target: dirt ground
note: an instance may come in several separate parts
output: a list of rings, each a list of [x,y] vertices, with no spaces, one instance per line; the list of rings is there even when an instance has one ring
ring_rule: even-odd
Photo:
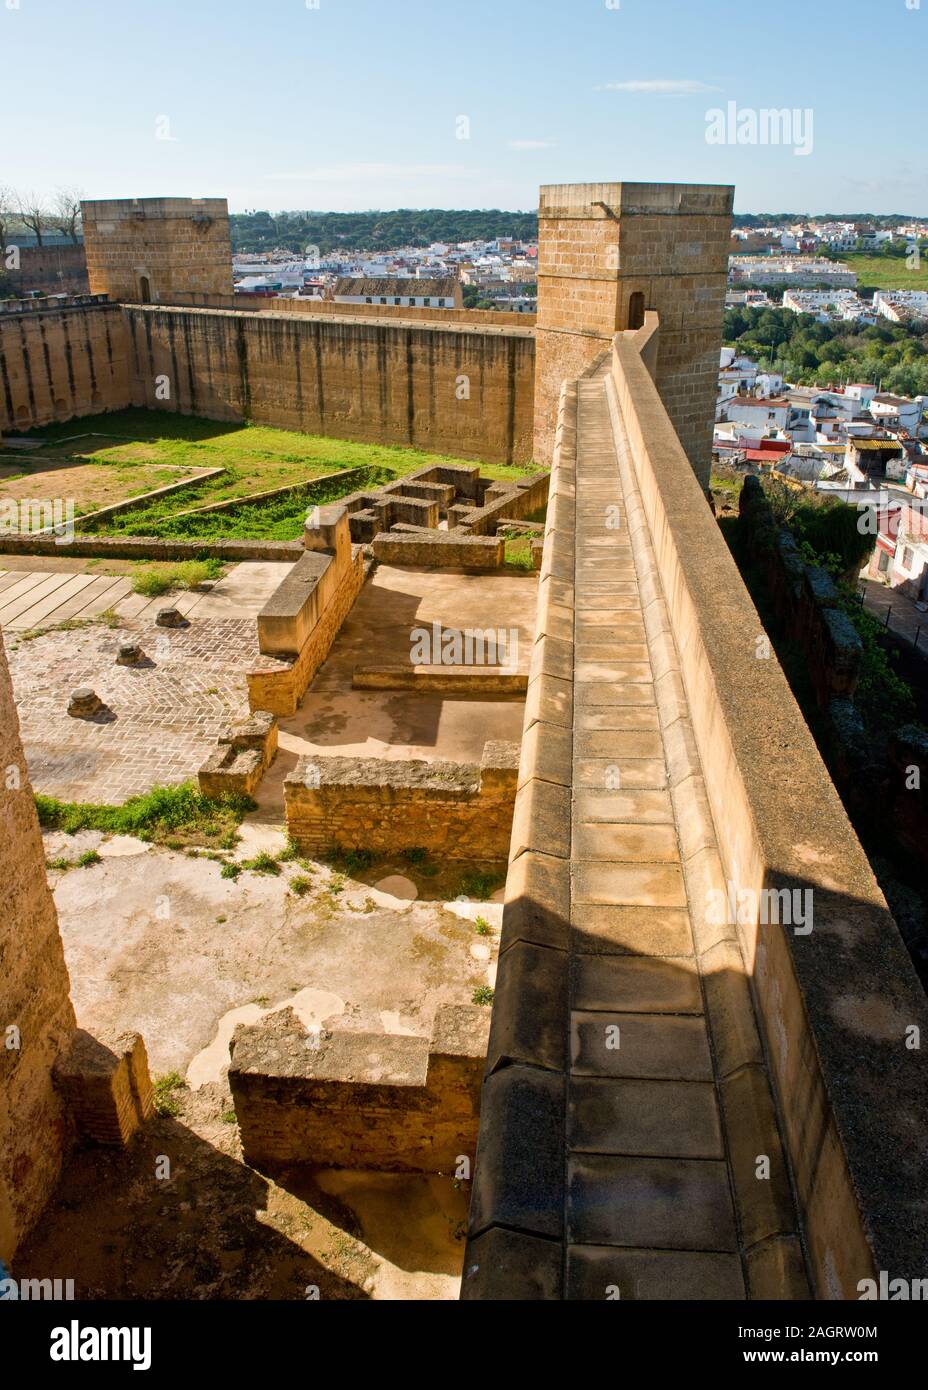
[[[16,500],[37,498],[73,500],[75,515],[82,515],[172,483],[195,479],[207,470],[202,467],[155,464],[113,464],[40,457],[30,454],[9,462],[6,455],[0,468],[0,489],[4,498]]]
[[[213,1084],[198,1091],[177,1091],[178,1114],[152,1120],[124,1152],[90,1148],[76,1152],[39,1227],[16,1257],[16,1278],[73,1278],[76,1299],[209,1299],[432,1300],[458,1297],[470,1184],[456,1184],[451,1177],[302,1169],[271,1180],[243,1164],[231,1099],[225,1087]]]
[[[458,1293],[469,1188],[449,1175],[409,1175],[302,1167],[268,1178],[243,1164],[227,1077],[228,1045],[235,1025],[290,1006],[307,1026],[427,1035],[439,1005],[470,1002],[475,987],[494,983],[501,903],[418,898],[415,881],[432,884],[416,867],[405,878],[386,862],[366,869],[363,882],[325,864],[285,862],[276,876],[244,870],[237,879],[222,878],[216,861],[97,832],[44,834],[46,858],[73,860],[92,848],[101,862],[50,872],[78,1024],[92,1032],[131,1028],[144,1036],[153,1078],[177,1072],[185,1083],[170,1093],[178,1112],[151,1121],[125,1153],[91,1148],[76,1151],[38,1230],[17,1257],[16,1276],[74,1278],[77,1298],[454,1299]],[[235,858],[283,849],[284,833],[257,818],[245,824]],[[312,890],[301,896],[290,887],[298,875],[311,877]],[[167,1157],[171,1176],[157,1177]]]

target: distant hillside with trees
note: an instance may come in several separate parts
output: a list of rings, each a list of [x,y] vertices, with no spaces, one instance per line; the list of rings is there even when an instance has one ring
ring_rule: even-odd
[[[500,236],[532,241],[537,238],[538,222],[535,212],[509,212],[496,209],[449,210],[443,209],[401,210],[349,213],[299,211],[279,212],[256,211],[230,215],[232,245],[235,252],[252,252],[283,248],[302,253],[307,246],[317,246],[322,255],[338,250],[361,249],[371,251],[387,251],[404,245],[422,247],[432,243],[495,239]]]
[[[859,212],[828,212],[824,213],[790,212],[736,213],[733,217],[734,226],[743,228],[781,226],[812,221],[819,222],[843,222],[868,225],[882,229],[889,229],[899,224],[924,220],[911,213],[877,214]]]
[[[537,213],[486,209],[455,210],[443,209],[401,209],[347,213],[300,210],[279,212],[255,211],[230,215],[232,243],[235,252],[283,248],[302,253],[307,245],[318,246],[322,254],[341,249],[390,250],[403,245],[425,246],[433,242],[451,242],[494,239],[507,235],[523,241],[536,241],[538,233]],[[808,221],[810,213],[782,213],[735,214],[734,226],[746,228]],[[907,214],[879,215],[864,213],[815,214],[819,220],[864,222],[877,227],[890,226],[910,219]]]
[[[746,309],[736,308],[725,312],[724,342],[759,362],[762,371],[775,371],[794,384],[825,386],[849,381],[879,384],[884,391],[910,396],[928,393],[928,334],[888,322],[862,328],[852,323],[821,324],[813,315],[801,315],[779,308]]]

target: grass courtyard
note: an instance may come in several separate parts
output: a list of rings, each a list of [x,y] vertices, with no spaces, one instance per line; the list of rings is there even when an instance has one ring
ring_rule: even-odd
[[[381,483],[430,465],[471,463],[461,458],[408,448],[366,444],[246,423],[223,422],[141,409],[132,409],[49,426],[31,433],[42,444],[34,451],[6,451],[0,471],[0,495],[9,497],[50,496],[73,498],[77,516],[178,481],[187,484],[162,500],[92,525],[96,533],[184,537],[204,540],[231,537],[294,539],[300,535],[306,507],[332,500],[363,485]],[[296,495],[217,514],[181,517],[177,514],[211,504],[246,498],[253,494],[298,485],[311,485]],[[483,476],[514,479],[532,468],[481,463]],[[313,482],[341,469],[365,469],[363,477],[312,487]],[[203,478],[204,472],[221,467],[222,474]]]

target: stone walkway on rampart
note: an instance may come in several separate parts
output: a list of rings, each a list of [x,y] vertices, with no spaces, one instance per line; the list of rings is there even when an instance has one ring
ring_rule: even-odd
[[[674,643],[621,425],[614,437],[603,375],[579,382],[576,498],[575,646],[571,853],[570,1067],[567,1081],[566,1296],[603,1299],[606,1285],[619,1285],[622,1297],[780,1298],[802,1287],[803,1275],[793,1205],[748,985],[733,926],[714,923],[708,890],[723,879]]]

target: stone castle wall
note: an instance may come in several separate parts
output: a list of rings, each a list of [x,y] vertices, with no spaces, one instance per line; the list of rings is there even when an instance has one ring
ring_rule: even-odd
[[[26,429],[89,414],[125,408],[130,404],[131,394],[125,323],[120,306],[104,302],[59,306],[53,299],[27,302],[23,312],[0,312],[0,432]]]
[[[232,294],[231,248],[227,200],[223,199],[162,198],[84,201],[82,205],[84,243],[91,292],[108,294],[112,300],[169,303],[173,295],[184,291],[211,294]]]
[[[527,462],[531,459],[534,343],[531,329],[477,331],[430,323],[414,327],[356,321],[352,316],[228,312],[94,303],[59,306],[53,301],[25,301],[21,312],[0,314],[0,434],[135,405],[225,420],[243,420],[366,442],[402,445],[488,461]]]
[[[481,332],[432,324],[417,327],[354,321],[348,317],[316,318],[306,314],[258,313],[128,306],[124,308],[130,334],[134,405],[220,419],[241,419],[365,442],[408,446],[478,459],[524,462],[531,458],[534,344],[530,330]],[[171,399],[162,397],[167,381]]]
[[[0,876],[4,885],[4,909],[0,923],[0,1259],[7,1263],[43,1208],[57,1180],[71,1138],[62,1099],[53,1088],[52,1069],[71,1044],[76,1026],[55,906],[47,882],[43,847],[23,752],[4,649],[0,639]]]

